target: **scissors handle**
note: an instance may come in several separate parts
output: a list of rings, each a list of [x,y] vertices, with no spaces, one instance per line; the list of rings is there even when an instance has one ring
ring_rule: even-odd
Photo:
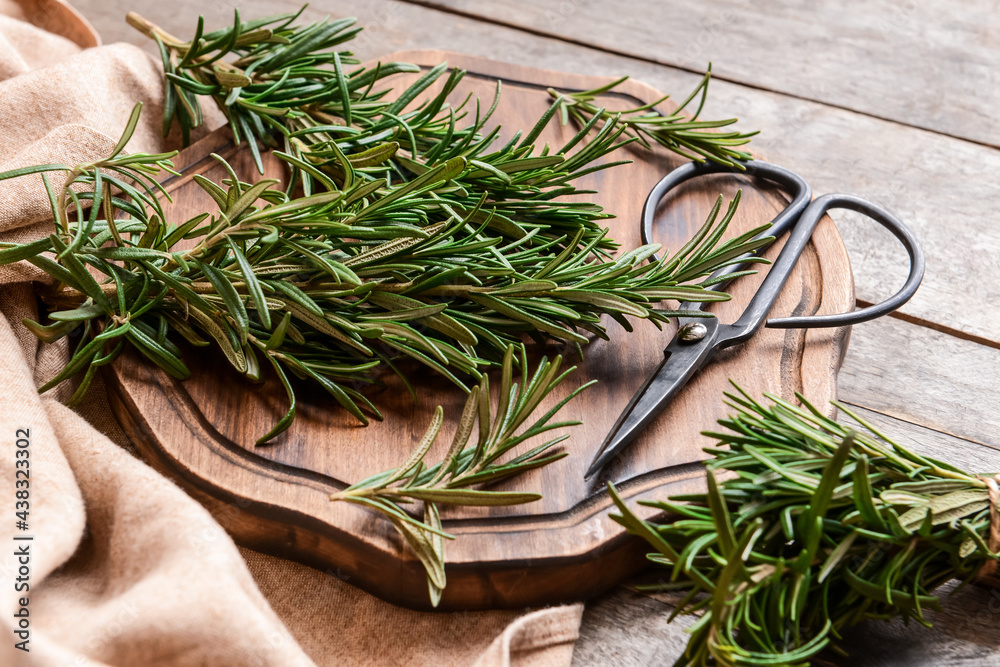
[[[844,194],[829,194],[816,199],[803,214],[799,224],[814,227],[826,212],[832,209],[846,209],[855,211],[877,222],[895,236],[902,244],[908,255],[909,261],[908,276],[903,286],[893,295],[877,304],[846,313],[831,315],[776,318],[768,320],[764,326],[771,328],[819,328],[838,327],[856,324],[874,319],[895,311],[908,301],[916,292],[921,283],[925,269],[925,257],[922,247],[913,232],[899,219],[881,206],[856,196]]]
[[[925,262],[923,252],[915,236],[898,218],[880,206],[853,195],[832,194],[819,197],[808,206],[795,224],[784,247],[768,272],[753,298],[740,318],[721,333],[720,348],[746,341],[761,327],[817,225],[827,211],[837,208],[849,209],[861,213],[882,225],[901,241],[909,256],[909,275],[903,286],[897,293],[878,304],[850,312],[832,315],[778,318],[766,321],[768,328],[821,328],[846,326],[870,320],[892,312],[908,301],[916,291],[923,277]]]
[[[674,188],[686,181],[699,176],[718,173],[733,174],[741,173],[771,181],[781,186],[791,197],[791,202],[776,216],[772,219],[770,227],[757,237],[780,236],[792,226],[809,203],[812,197],[810,185],[795,172],[767,162],[748,161],[740,163],[744,170],[738,171],[731,167],[712,162],[689,162],[673,170],[658,182],[648,195],[643,207],[640,229],[643,244],[652,243],[653,229],[657,207],[664,197]],[[732,265],[721,269],[710,276],[710,281],[743,270],[745,265]],[[717,283],[714,289],[724,289],[726,283]],[[650,259],[655,262],[660,259],[654,254]]]

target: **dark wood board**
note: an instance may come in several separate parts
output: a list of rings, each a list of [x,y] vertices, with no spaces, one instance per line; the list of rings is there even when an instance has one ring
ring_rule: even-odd
[[[363,428],[318,392],[306,396],[293,428],[273,444],[257,448],[253,443],[284,412],[284,394],[273,377],[259,386],[237,377],[226,365],[207,356],[188,358],[195,375],[179,383],[133,355],[125,355],[106,374],[116,413],[143,456],[203,501],[240,544],[349,576],[361,587],[394,603],[420,608],[429,606],[424,570],[387,521],[357,506],[327,501],[330,493],[373,473],[394,467],[409,453],[439,403],[453,422],[465,400],[457,389],[427,373],[418,404],[391,377],[373,397],[387,419]],[[731,378],[755,394],[768,391],[790,399],[800,390],[820,405],[835,397],[836,377],[850,330],[763,330],[750,343],[730,351],[701,372],[603,478],[584,483],[583,472],[623,406],[659,361],[672,333],[639,320],[632,335],[612,323],[610,341],[594,341],[564,391],[593,378],[600,382],[564,408],[561,418],[585,421],[570,431],[567,459],[504,484],[506,489],[541,491],[545,499],[522,507],[450,510],[444,514],[445,529],[459,538],[445,546],[448,581],[441,609],[466,609],[534,605],[588,598],[619,582],[642,565],[642,547],[608,518],[609,499],[603,492],[603,479],[613,479],[629,501],[700,489],[702,448],[711,442],[699,433],[727,413],[722,394]],[[384,58],[433,65],[443,60],[470,71],[456,99],[470,90],[491,99],[496,79],[503,80],[503,96],[495,118],[506,127],[501,137],[531,126],[550,102],[545,88],[585,89],[604,84],[605,79],[545,71],[436,51],[398,53]],[[854,307],[850,264],[834,224],[825,218],[776,304],[774,315],[832,313]],[[660,207],[657,240],[675,249],[700,225],[720,192],[730,197],[742,186],[743,198],[734,233],[768,221],[785,203],[780,194],[741,176],[719,176],[686,185]],[[639,244],[638,217],[647,192],[658,179],[681,161],[670,153],[628,148],[633,163],[588,177],[596,201],[619,217],[609,221],[613,236],[629,249]],[[223,172],[209,156],[213,151],[226,157],[247,181],[255,174],[247,151],[233,147],[226,132],[217,132],[188,149],[177,159],[183,175],[166,182],[176,201],[168,213],[175,221],[214,207],[190,178],[197,172],[218,180]],[[733,301],[712,308],[724,322],[736,318],[761,278],[743,278],[732,286]],[[609,109],[658,99],[660,92],[631,80],[605,101]],[[544,137],[556,145],[575,130],[552,124]],[[281,178],[280,166],[269,160],[267,169]],[[545,353],[575,353],[551,345]],[[446,427],[439,444],[442,450],[450,439]]]

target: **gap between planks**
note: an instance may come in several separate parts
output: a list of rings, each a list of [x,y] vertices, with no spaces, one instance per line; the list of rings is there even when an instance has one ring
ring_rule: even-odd
[[[845,361],[838,377],[838,394],[841,400],[903,421],[979,443],[994,442],[1000,429],[1000,418],[994,409],[1000,402],[1000,390],[994,381],[1000,374],[1000,351],[895,318],[882,318],[854,326]]]
[[[915,325],[931,329],[940,333],[988,347],[1000,350],[1000,342],[970,333],[927,319],[911,315],[905,312],[895,311],[887,316]],[[857,299],[855,305],[859,309],[873,306],[873,302]]]

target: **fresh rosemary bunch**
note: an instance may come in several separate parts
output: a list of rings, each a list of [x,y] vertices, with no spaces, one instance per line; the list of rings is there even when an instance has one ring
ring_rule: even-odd
[[[320,382],[361,421],[379,413],[361,394],[344,386],[344,379],[369,380],[373,357],[392,365],[393,359],[367,342],[376,339],[394,353],[412,356],[465,388],[465,375],[474,379],[523,334],[584,344],[582,331],[606,338],[601,316],[609,315],[631,331],[626,315],[649,319],[658,325],[676,313],[654,308],[661,299],[708,301],[729,298],[694,282],[763,244],[745,236],[719,243],[736,205],[717,223],[718,206],[695,243],[664,262],[643,264],[656,249],[650,245],[611,259],[617,245],[600,223],[609,217],[600,207],[572,196],[589,194],[572,184],[576,178],[623,162],[597,162],[625,144],[651,139],[691,157],[705,156],[728,164],[750,156],[733,149],[751,136],[711,131],[734,121],[689,124],[680,114],[662,118],[643,106],[625,123],[590,104],[597,91],[558,97],[528,133],[517,132],[502,148],[493,147],[500,127],[486,128],[501,93],[485,111],[469,97],[454,108],[447,101],[465,73],[454,69],[426,102],[416,101],[448,72],[445,63],[431,69],[398,94],[377,86],[386,76],[420,69],[404,62],[360,68],[350,52],[336,49],[358,34],[353,18],[295,26],[301,11],[244,23],[236,11],[233,27],[206,33],[200,18],[194,38],[185,42],[132,13],[127,20],[160,45],[167,86],[164,132],[176,121],[186,134],[201,122],[199,96],[210,95],[226,115],[237,140],[247,139],[260,167],[257,141],[274,148],[291,171],[285,201],[272,209],[230,211],[227,206],[254,188],[231,179],[228,191],[199,179],[220,205],[220,217],[206,223],[209,244],[224,250],[209,255],[238,296],[251,296],[254,280],[234,274],[222,240],[236,238],[262,293],[283,289],[282,300],[297,300],[290,314],[296,325],[320,329],[322,350],[293,325],[293,341],[268,360]],[[581,120],[579,132],[557,151],[534,145],[556,113]],[[259,332],[236,331],[242,344],[266,339],[271,330],[267,307],[247,312]],[[263,441],[289,426],[296,401],[290,384],[285,382],[293,409]],[[219,281],[193,277],[198,289],[217,292]],[[219,343],[236,357],[235,366],[243,371],[238,346]],[[707,93],[707,76],[687,101]],[[280,193],[268,187],[259,193],[277,203]],[[185,230],[186,239],[199,234],[198,228]],[[303,322],[302,308],[315,320]]]
[[[180,342],[223,353],[237,372],[259,381],[269,366],[287,391],[289,409],[258,442],[266,442],[290,427],[296,413],[296,382],[318,384],[362,423],[382,415],[357,387],[378,380],[377,370],[392,369],[409,385],[404,357],[436,371],[471,394],[459,431],[470,428],[473,407],[480,422],[480,440],[469,449],[461,437],[441,465],[429,467],[422,461],[441,421],[440,415],[414,455],[395,472],[378,475],[334,496],[383,511],[412,546],[428,570],[432,600],[437,601],[444,583],[439,503],[525,502],[536,496],[468,489],[555,461],[553,441],[508,460],[506,454],[525,439],[565,424],[548,424],[554,410],[520,434],[515,433],[546,394],[560,382],[559,361],[543,362],[530,381],[522,350],[522,387],[512,385],[513,352],[524,336],[579,345],[606,335],[604,315],[631,331],[630,316],[660,324],[679,313],[656,307],[664,300],[705,302],[729,299],[705,277],[744,258],[772,240],[754,238],[763,228],[723,241],[739,197],[722,214],[721,197],[699,233],[674,255],[647,262],[661,247],[648,245],[619,254],[603,223],[609,216],[573,183],[584,175],[621,164],[604,159],[624,145],[657,143],[688,157],[734,164],[751,156],[736,149],[752,135],[712,131],[735,121],[704,122],[659,115],[649,106],[611,115],[591,102],[614,87],[559,96],[531,129],[496,147],[500,127],[488,125],[499,100],[500,84],[488,110],[471,97],[454,106],[447,101],[465,73],[439,64],[398,93],[381,85],[392,74],[421,72],[415,64],[391,63],[365,68],[342,46],[357,34],[353,19],[295,25],[300,12],[244,22],[236,11],[233,27],[206,33],[201,18],[192,41],[181,41],[132,13],[127,20],[158,43],[166,76],[164,134],[177,122],[186,141],[202,120],[199,96],[210,96],[226,114],[237,142],[246,141],[263,173],[259,142],[287,165],[290,175],[282,188],[273,178],[245,182],[219,157],[229,176],[220,182],[193,176],[218,207],[185,221],[169,220],[159,198],[170,199],[154,178],[160,170],[172,171],[170,155],[123,154],[141,113],[138,105],[111,156],[85,165],[43,165],[1,173],[0,180],[42,174],[57,229],[49,237],[25,244],[0,244],[0,265],[27,260],[55,279],[41,294],[50,323],[25,322],[46,343],[70,337],[71,359],[41,390],[83,375],[69,403],[82,399],[99,367],[112,363],[128,345],[176,378],[189,377]],[[556,114],[581,124],[575,136],[558,149],[535,144]],[[500,406],[491,421],[485,371],[499,364],[503,369]],[[411,500],[425,501],[423,522],[400,507]],[[707,92],[707,75],[685,105]],[[54,188],[45,175],[64,176]]]
[[[494,212],[484,210],[484,197],[472,203],[455,192],[454,179],[479,168],[457,156],[407,182],[359,178],[351,161],[345,159],[343,188],[316,172],[326,191],[291,198],[270,179],[245,184],[233,173],[219,185],[197,174],[194,178],[214,199],[219,209],[173,225],[165,219],[151,173],[167,166],[166,156],[120,155],[141,112],[138,105],[114,154],[106,160],[81,166],[47,165],[0,174],[0,180],[41,172],[66,171],[66,180],[50,198],[58,232],[43,240],[0,249],[0,265],[26,259],[56,278],[58,285],[43,294],[53,325],[28,324],[43,340],[52,341],[83,327],[69,364],[41,389],[48,389],[81,372],[86,374],[73,400],[83,397],[96,366],[112,362],[127,341],[173,377],[189,376],[176,337],[198,347],[214,343],[239,373],[259,381],[262,363],[273,368],[289,395],[289,410],[259,442],[283,432],[293,421],[297,402],[290,375],[317,383],[362,423],[380,412],[352,383],[374,381],[374,368],[384,365],[403,374],[395,362],[405,356],[431,368],[467,391],[467,377],[475,381],[524,335],[581,344],[589,341],[580,331],[607,337],[600,317],[608,315],[630,328],[626,315],[661,323],[677,313],[655,307],[662,299],[714,301],[729,297],[695,281],[768,242],[752,239],[759,229],[727,241],[720,240],[736,209],[736,200],[720,218],[721,197],[701,233],[677,253],[658,262],[645,262],[660,246],[646,245],[609,260],[597,251],[607,230],[582,243],[587,225],[555,201],[548,205],[577,225],[572,238],[544,227],[513,224],[513,238],[489,231]],[[378,144],[371,150],[390,156],[396,144]],[[133,182],[101,174],[102,170],[122,174]],[[128,199],[108,194],[113,186]]]
[[[857,432],[826,417],[799,395],[803,408],[769,395],[770,405],[762,405],[741,390],[739,394],[727,394],[737,414],[719,422],[730,432],[706,434],[718,439],[720,447],[706,450],[715,457],[707,462],[707,493],[672,498],[669,502],[642,502],[668,514],[663,523],[646,522],[630,511],[610,484],[610,492],[621,514],[613,518],[657,549],[648,560],[669,569],[669,581],[645,587],[650,590],[688,590],[673,614],[701,613],[678,665],[804,665],[826,648],[847,655],[838,642],[840,629],[868,619],[888,619],[898,616],[928,625],[922,610],[940,606],[932,591],[951,579],[973,580],[996,568],[1000,535],[996,479],[974,475],[916,453],[891,439],[842,404],[835,404],[868,432]],[[726,471],[725,481],[718,481],[715,472]]]
[[[443,410],[438,406],[430,425],[414,451],[398,468],[373,476],[331,496],[332,500],[352,502],[378,511],[388,518],[414,551],[426,569],[432,605],[437,606],[446,583],[444,567],[444,539],[455,539],[443,531],[438,505],[490,506],[520,504],[541,499],[540,494],[476,489],[470,487],[493,483],[551,463],[566,456],[566,452],[552,452],[552,448],[569,437],[559,436],[512,458],[504,457],[523,442],[549,431],[575,425],[580,422],[550,422],[563,406],[594,382],[578,387],[526,429],[521,430],[547,395],[556,388],[575,367],[561,372],[561,358],[541,360],[532,375],[524,346],[520,346],[520,385],[514,382],[515,349],[510,345],[504,357],[496,410],[491,412],[488,376],[483,375],[480,384],[470,392],[449,449],[440,463],[429,465],[423,460],[435,441],[443,422]],[[423,521],[413,518],[402,506],[415,501],[423,501]],[[473,446],[467,447],[478,421],[477,438]]]

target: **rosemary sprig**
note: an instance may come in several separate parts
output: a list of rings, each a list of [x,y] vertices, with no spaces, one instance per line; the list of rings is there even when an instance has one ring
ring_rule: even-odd
[[[688,590],[673,614],[701,613],[678,665],[806,665],[825,648],[847,655],[838,642],[841,629],[867,619],[889,619],[898,616],[928,625],[922,610],[940,608],[933,590],[951,579],[973,580],[1000,555],[991,551],[991,518],[996,518],[996,482],[908,450],[840,403],[835,405],[868,432],[857,432],[824,416],[800,395],[801,408],[768,394],[770,405],[762,405],[742,391],[727,395],[737,414],[719,422],[730,432],[707,433],[720,441],[707,464],[708,491],[663,502],[640,502],[670,515],[664,523],[645,522],[630,511],[610,484],[610,492],[621,514],[613,518],[654,547],[648,560],[669,569],[669,582],[646,587],[652,590]],[[717,471],[728,471],[724,481],[717,480]]]
[[[538,193],[550,190],[549,197],[563,194],[568,181],[581,175],[611,144],[594,141],[574,159],[561,162],[544,149],[539,156],[520,162],[552,116],[559,112],[565,124],[570,115],[589,131],[597,125],[612,140],[626,132],[648,147],[650,140],[693,160],[709,159],[733,166],[733,159],[750,160],[750,154],[733,149],[748,142],[753,134],[714,131],[737,121],[697,121],[707,93],[710,70],[677,112],[664,117],[653,109],[666,98],[619,113],[608,112],[592,103],[597,95],[611,92],[624,78],[596,90],[556,95],[556,103],[523,138],[519,134],[503,149],[485,155],[499,128],[479,136],[496,107],[500,89],[486,112],[475,99],[473,121],[462,128],[460,122],[473,113],[469,99],[452,109],[446,101],[466,72],[447,69],[445,62],[428,71],[403,93],[395,97],[377,86],[384,78],[403,72],[420,72],[420,67],[409,63],[380,63],[372,68],[346,69],[359,62],[350,51],[337,50],[361,32],[353,17],[296,25],[301,10],[244,23],[236,10],[232,27],[205,34],[201,17],[193,39],[181,41],[135,13],[128,14],[128,23],[159,43],[168,91],[164,120],[165,133],[176,120],[185,136],[202,122],[198,96],[210,96],[227,117],[237,139],[256,137],[266,146],[280,147],[336,177],[342,157],[365,149],[373,141],[396,141],[403,149],[386,163],[388,173],[403,178],[460,155],[481,168],[465,174],[460,184],[488,191],[503,214],[523,213],[521,202],[539,200]],[[407,106],[447,74],[439,93],[422,105],[408,110]],[[554,167],[544,180],[520,172],[535,164]],[[681,111],[695,98],[701,99],[694,118],[686,119]],[[308,188],[310,175],[302,174]]]
[[[723,243],[719,240],[735,211],[735,201],[720,221],[717,204],[696,247],[659,262],[645,262],[659,247],[650,245],[613,257],[617,245],[601,224],[609,216],[572,183],[580,176],[620,164],[601,159],[625,144],[652,136],[674,150],[696,146],[722,161],[731,160],[733,137],[679,124],[678,116],[659,126],[648,112],[622,123],[589,103],[593,95],[559,98],[527,133],[518,132],[504,147],[492,147],[500,127],[487,128],[501,89],[487,111],[469,97],[455,108],[447,102],[465,73],[440,64],[397,93],[378,86],[386,76],[420,69],[404,62],[360,68],[350,51],[336,50],[358,33],[352,19],[295,25],[301,11],[245,22],[236,11],[232,27],[207,33],[200,18],[193,40],[183,41],[132,13],[127,20],[160,45],[167,85],[164,131],[177,121],[186,135],[201,122],[200,96],[209,96],[225,111],[237,140],[247,139],[260,167],[258,141],[275,149],[292,174],[283,190],[274,182],[242,183],[233,172],[222,184],[195,177],[220,209],[172,227],[137,200],[124,213],[135,231],[109,251],[92,244],[104,234],[101,219],[72,251],[103,274],[102,295],[117,296],[118,309],[89,307],[86,292],[73,282],[45,296],[56,317],[77,323],[95,318],[134,321],[157,346],[140,346],[146,356],[180,378],[189,374],[168,334],[177,334],[196,346],[214,342],[239,372],[257,380],[263,359],[277,372],[289,396],[289,411],[260,442],[273,438],[293,422],[296,400],[290,375],[318,383],[361,422],[382,415],[351,383],[372,381],[378,365],[395,369],[400,356],[411,357],[466,389],[521,336],[583,344],[590,335],[607,338],[602,318],[606,314],[631,331],[630,316],[662,323],[677,313],[655,307],[661,300],[712,301],[729,298],[696,281],[766,243],[744,235]],[[567,114],[568,98],[581,127],[559,150],[534,145],[556,113]],[[82,346],[67,368],[75,371],[105,356],[105,349]],[[689,99],[706,94],[707,77]],[[178,251],[180,242],[196,242],[193,249]]]
[[[704,235],[697,247],[653,263],[644,261],[660,247],[648,244],[609,260],[595,250],[607,237],[604,229],[584,245],[585,223],[578,221],[572,240],[562,234],[533,245],[526,241],[555,233],[513,223],[516,239],[493,233],[481,198],[473,204],[454,192],[453,180],[478,168],[459,156],[406,183],[353,178],[349,186],[291,198],[270,180],[244,184],[233,172],[219,185],[197,174],[193,179],[212,196],[219,208],[174,225],[165,220],[150,173],[166,165],[165,156],[119,155],[138,119],[138,106],[115,153],[107,160],[74,168],[54,164],[0,174],[0,180],[45,171],[67,171],[69,176],[51,202],[60,233],[30,244],[12,244],[0,251],[0,265],[27,259],[55,277],[58,285],[42,294],[54,324],[28,324],[43,340],[54,341],[80,328],[82,334],[66,367],[41,389],[46,390],[82,372],[86,377],[73,399],[80,400],[97,365],[113,362],[127,341],[173,377],[189,376],[177,338],[196,346],[214,345],[240,374],[259,381],[262,365],[272,367],[288,393],[289,410],[259,442],[267,441],[291,426],[297,405],[292,376],[318,384],[362,423],[381,416],[376,407],[350,383],[376,381],[375,368],[385,366],[403,374],[396,362],[406,356],[450,379],[464,390],[526,333],[539,341],[589,342],[581,331],[606,338],[602,315],[609,315],[630,330],[629,316],[651,320],[657,326],[678,313],[655,308],[662,299],[712,301],[729,299],[728,295],[691,283],[765,243],[747,234],[725,242],[717,242],[736,211],[735,200],[721,217],[721,197],[705,226],[718,232]],[[105,194],[105,185],[121,190],[128,199]],[[106,171],[136,179],[131,182],[102,174]],[[69,201],[73,216],[67,216],[62,203]],[[573,219],[572,208],[562,211],[568,221]],[[85,202],[96,203],[85,216]],[[345,160],[346,175],[355,169]]]
[[[446,583],[444,567],[444,539],[455,539],[443,531],[438,506],[444,504],[471,506],[488,506],[522,504],[540,499],[541,494],[486,490],[472,487],[491,484],[549,464],[566,456],[566,452],[552,452],[568,435],[559,436],[512,458],[505,458],[513,449],[530,439],[552,430],[576,425],[580,422],[550,422],[563,406],[594,382],[578,387],[526,429],[521,430],[547,395],[554,390],[575,367],[560,372],[562,360],[559,356],[550,362],[543,358],[534,372],[530,373],[526,350],[520,345],[520,384],[514,382],[513,373],[517,359],[512,345],[505,353],[496,409],[491,411],[490,389],[487,375],[470,393],[449,449],[440,463],[429,465],[424,460],[435,441],[443,423],[443,412],[439,405],[426,432],[413,452],[398,468],[375,475],[331,496],[332,500],[360,504],[385,515],[411,547],[426,569],[432,605],[437,606]],[[414,518],[403,506],[415,501],[423,502],[423,521]],[[466,447],[475,430],[479,434],[474,445]]]
[[[741,162],[752,159],[752,154],[735,148],[748,143],[757,132],[743,133],[733,130],[726,132],[713,131],[737,123],[735,118],[711,121],[698,120],[707,98],[708,87],[711,77],[711,65],[701,81],[686,99],[668,117],[657,113],[655,108],[671,97],[666,95],[651,103],[618,112],[606,110],[592,103],[599,96],[611,92],[630,77],[624,76],[599,88],[577,92],[563,92],[550,88],[549,92],[556,100],[563,125],[568,124],[570,117],[583,126],[597,118],[608,124],[626,127],[625,135],[635,139],[648,149],[654,143],[692,160],[702,162],[706,159],[743,170]],[[690,118],[684,111],[697,98],[698,106]]]

